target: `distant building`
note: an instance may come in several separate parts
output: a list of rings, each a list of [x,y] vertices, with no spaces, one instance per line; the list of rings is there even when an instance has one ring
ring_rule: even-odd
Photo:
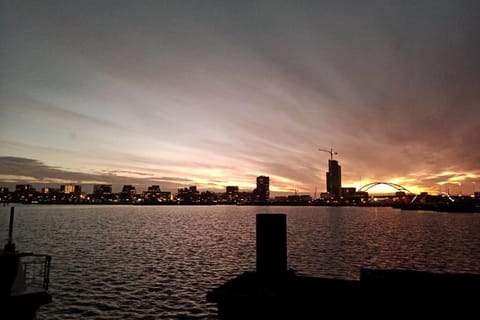
[[[33,190],[33,187],[29,184],[18,184],[17,186],[16,184],[15,191],[18,192],[24,192],[28,191]]]
[[[149,191],[147,192],[161,192],[160,187],[159,185],[151,185],[153,186],[149,186],[147,190]]]
[[[287,198],[288,203],[299,204],[308,204],[312,202],[312,197],[309,195],[288,195]]]
[[[226,193],[229,194],[234,194],[239,192],[239,187],[237,186],[227,186],[226,189]]]
[[[160,200],[165,201],[170,201],[172,200],[172,196],[171,192],[163,191],[164,192],[159,192],[158,195],[160,199]]]
[[[351,194],[356,192],[356,188],[354,187],[342,187],[341,189],[341,193],[342,195],[346,195]]]
[[[269,187],[269,177],[267,176],[258,176],[256,180],[256,184],[257,186],[254,192],[254,198],[255,201],[264,202],[268,201],[270,196]]]
[[[187,188],[182,188],[178,189],[177,197],[177,201],[181,203],[195,203],[200,201],[200,195],[198,191],[196,186],[191,186]]]
[[[143,201],[146,203],[168,202],[172,200],[172,197],[171,192],[162,192],[159,185],[152,185],[147,188],[147,189],[148,190],[143,193]]]
[[[210,204],[214,204],[218,202],[219,197],[217,193],[209,191],[205,191],[200,193],[200,201],[201,203]]]
[[[136,194],[136,188],[132,185],[123,185],[122,189],[118,197],[119,198],[121,202],[126,203],[132,202],[133,201]]]
[[[96,194],[111,194],[112,192],[112,185],[106,184],[95,184],[93,187],[93,193]]]
[[[227,186],[226,188],[225,199],[228,202],[234,203],[237,199],[238,201],[239,193],[239,187],[237,186]]]
[[[287,203],[288,199],[287,196],[275,196],[273,200],[273,203],[277,204],[280,203]]]
[[[365,203],[368,202],[368,192],[362,191],[357,191],[355,187],[342,187],[341,190],[341,194],[342,198],[346,203],[355,204]]]
[[[326,180],[327,192],[331,194],[336,198],[340,198],[341,196],[341,166],[339,165],[337,160],[329,160],[329,170],[326,174]]]
[[[60,190],[61,192],[66,194],[75,193],[81,193],[81,187],[80,185],[66,184],[67,185],[62,185],[60,186]]]
[[[308,205],[312,203],[312,197],[309,195],[300,195],[294,194],[296,195],[280,196],[276,196],[272,201],[273,204],[278,205]]]
[[[327,192],[323,192],[321,193],[320,194],[320,199],[332,199],[333,197],[333,195]]]
[[[136,188],[132,185],[124,185],[122,188],[122,189],[121,193],[123,194],[134,195],[136,194]]]
[[[40,189],[40,193],[47,194],[57,194],[61,193],[61,190],[58,188],[53,187],[49,186],[45,186]]]
[[[254,200],[254,193],[252,192],[239,192],[238,194],[237,203],[242,204],[248,203]]]
[[[145,203],[150,203],[167,202],[172,200],[172,193],[168,191],[160,191],[160,186],[156,185],[150,187],[148,187],[147,191],[143,192],[143,198]]]
[[[0,201],[5,202],[7,202],[9,198],[9,188],[7,187],[0,187]]]

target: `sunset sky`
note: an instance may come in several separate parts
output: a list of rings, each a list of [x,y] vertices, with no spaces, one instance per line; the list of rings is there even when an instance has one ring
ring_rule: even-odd
[[[154,183],[169,191],[195,184],[201,190],[223,189],[227,185],[237,185],[244,191],[252,190],[257,175],[270,175],[272,192],[309,193],[324,191],[329,154],[317,150],[333,148],[342,167],[344,186],[359,186],[372,181],[392,181],[417,191],[444,191],[469,193],[480,188],[480,1],[98,1],[0,1],[0,187],[22,182],[54,185],[67,182],[84,184],[88,193],[92,183],[113,183],[115,192],[123,184],[136,184],[140,190]]]

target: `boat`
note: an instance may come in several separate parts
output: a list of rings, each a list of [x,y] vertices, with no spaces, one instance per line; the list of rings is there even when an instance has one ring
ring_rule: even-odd
[[[51,256],[43,254],[39,254],[17,251],[15,245],[12,241],[14,214],[14,207],[11,207],[9,227],[9,232],[8,241],[0,255],[0,319],[9,320],[30,320],[36,318],[36,313],[39,307],[52,302],[52,296],[48,291]]]

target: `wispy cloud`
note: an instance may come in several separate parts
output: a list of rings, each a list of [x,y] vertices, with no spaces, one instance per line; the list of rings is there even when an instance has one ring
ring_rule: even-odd
[[[270,1],[221,4],[205,2],[104,1],[100,3],[51,1],[41,7],[27,2],[11,2],[4,6],[0,36],[3,40],[0,64],[0,155],[39,160],[16,172],[21,177],[58,179],[71,170],[81,181],[125,177],[142,181],[189,182],[215,186],[222,181],[248,186],[253,183],[255,175],[270,174],[277,188],[296,188],[308,191],[323,187],[328,155],[320,153],[316,149],[333,147],[337,151],[346,183],[393,179],[426,188],[450,181],[478,181],[480,157],[480,93],[480,46],[478,39],[480,2],[466,0],[411,3],[368,2],[360,3],[298,1],[294,3]],[[444,171],[452,171],[450,176],[437,176]]]

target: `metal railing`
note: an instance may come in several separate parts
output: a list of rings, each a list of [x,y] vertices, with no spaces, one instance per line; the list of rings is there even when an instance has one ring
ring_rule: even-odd
[[[51,256],[43,254],[26,253],[22,253],[20,256],[20,261],[24,273],[24,277],[27,288],[28,287],[41,289],[48,290],[50,269]]]

